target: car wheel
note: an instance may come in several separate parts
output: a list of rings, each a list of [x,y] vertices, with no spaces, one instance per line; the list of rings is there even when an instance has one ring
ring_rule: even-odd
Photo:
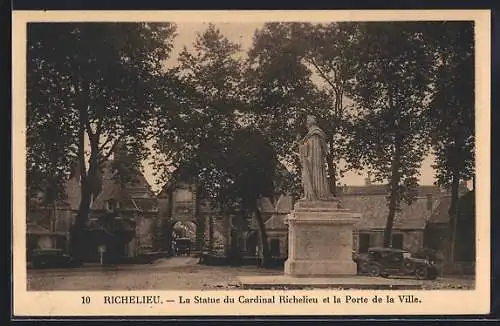
[[[427,268],[425,268],[419,267],[421,268],[417,268],[415,272],[417,279],[423,280],[424,279],[428,279],[429,273]]]
[[[370,266],[369,265],[367,262],[362,262],[358,264],[358,269],[360,273],[367,273],[369,269]]]
[[[379,266],[377,265],[371,265],[369,269],[369,272],[370,276],[375,277],[380,276],[381,272],[381,270]]]
[[[403,266],[403,273],[406,274],[412,274],[413,268],[412,264],[409,262],[405,262]]]

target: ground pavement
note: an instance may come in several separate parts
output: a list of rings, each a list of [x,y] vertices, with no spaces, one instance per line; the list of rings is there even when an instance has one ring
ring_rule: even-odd
[[[262,276],[271,277],[283,275],[283,270],[268,270],[252,266],[235,267],[223,266],[207,266],[198,264],[198,259],[193,257],[175,257],[166,259],[161,259],[152,264],[140,265],[124,265],[112,267],[99,266],[95,265],[72,269],[46,269],[28,270],[27,279],[27,287],[29,291],[42,291],[87,290],[91,291],[106,290],[215,290],[243,289],[240,280],[245,278]],[[424,289],[474,289],[474,280],[470,278],[443,277],[433,281],[413,281],[422,283]],[[359,276],[353,276],[354,283],[358,280]]]

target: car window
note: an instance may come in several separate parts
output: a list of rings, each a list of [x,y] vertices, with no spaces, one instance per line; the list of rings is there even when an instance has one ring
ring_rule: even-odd
[[[382,258],[386,258],[390,256],[391,253],[386,251],[382,252],[380,254]]]
[[[403,257],[401,253],[393,253],[393,254],[390,259],[391,259],[392,262],[401,262]]]

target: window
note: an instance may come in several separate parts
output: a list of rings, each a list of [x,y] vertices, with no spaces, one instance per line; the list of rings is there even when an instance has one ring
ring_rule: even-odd
[[[370,234],[366,233],[360,233],[359,236],[359,252],[361,253],[367,253],[370,245]]]
[[[280,255],[280,243],[279,239],[271,239],[270,244],[270,253],[272,257],[279,257]]]
[[[393,234],[392,237],[392,248],[401,249],[403,249],[403,234]]]

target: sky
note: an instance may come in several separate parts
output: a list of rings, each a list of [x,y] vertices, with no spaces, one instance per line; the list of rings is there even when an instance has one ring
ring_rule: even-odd
[[[226,37],[232,42],[240,44],[242,51],[247,51],[252,45],[253,36],[255,31],[263,26],[263,23],[224,23],[218,22],[214,24],[221,32]],[[198,33],[203,33],[208,26],[208,23],[179,23],[177,26],[177,35],[174,41],[174,47],[167,63],[167,67],[176,65],[178,56],[185,45],[188,49],[192,49],[192,45]],[[428,155],[423,162],[420,172],[419,184],[424,185],[432,185],[434,182],[434,171],[431,166],[433,163],[433,159],[432,155]],[[366,172],[360,171],[346,173],[340,181],[342,184],[351,185],[363,185],[367,176]],[[152,169],[146,161],[144,168],[145,177],[152,186],[155,191],[159,191]]]

